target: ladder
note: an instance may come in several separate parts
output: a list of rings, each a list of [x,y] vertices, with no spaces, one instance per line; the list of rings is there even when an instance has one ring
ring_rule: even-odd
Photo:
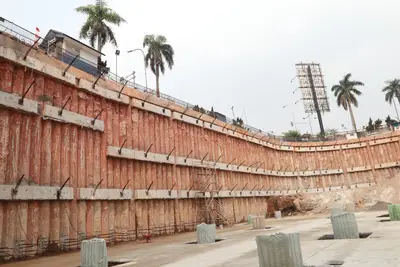
[[[218,192],[217,185],[217,173],[215,168],[216,164],[215,163],[203,161],[204,162],[199,161],[194,164],[195,169],[196,167],[195,174],[194,189],[197,190],[196,196],[199,200],[198,202],[202,207],[199,212],[198,217],[208,223],[230,224],[228,211],[222,205],[217,197]],[[204,205],[201,204],[202,201],[201,198],[204,198]]]

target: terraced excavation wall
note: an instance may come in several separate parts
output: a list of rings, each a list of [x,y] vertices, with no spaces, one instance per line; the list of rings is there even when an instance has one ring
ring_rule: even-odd
[[[0,37],[0,256],[4,258],[27,256],[48,251],[76,249],[82,239],[98,235],[110,242],[136,240],[149,231],[154,235],[171,234],[194,229],[196,223],[201,221],[207,197],[218,199],[218,205],[212,205],[216,213],[222,214],[224,222],[237,222],[245,220],[249,214],[264,214],[269,196],[294,195],[301,192],[312,194],[334,190],[373,186],[390,182],[398,166],[399,137],[395,132],[390,135],[350,142],[324,143],[278,143],[256,132],[249,132],[210,117],[126,87],[119,96],[121,85],[102,79],[93,86],[96,78],[71,67],[63,77],[66,65],[34,49],[23,59],[28,47],[5,36]],[[215,168],[217,179],[205,188],[199,179],[200,173]]]

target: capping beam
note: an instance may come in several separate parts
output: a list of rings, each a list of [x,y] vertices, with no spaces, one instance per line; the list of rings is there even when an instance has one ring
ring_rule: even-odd
[[[103,189],[97,188],[99,189],[93,188],[79,188],[79,191],[78,200],[131,200],[133,196],[132,191],[131,189],[125,189],[121,195],[121,189]]]
[[[64,123],[68,123],[77,125],[83,127],[93,129],[93,130],[98,131],[104,132],[104,122],[100,120],[96,119],[92,125],[93,119],[83,115],[69,111],[65,110],[64,109],[61,116],[59,113],[60,108],[48,105],[45,105],[43,113],[43,119],[48,119]]]
[[[24,113],[33,114],[38,115],[39,113],[38,106],[39,108],[38,102],[25,98],[23,102],[23,104],[19,104],[19,99],[20,101],[21,96],[1,91],[0,92],[0,106],[7,108],[8,108]]]
[[[58,194],[60,187],[40,186],[29,186],[23,185],[19,186],[17,191],[13,195],[13,190],[15,187],[15,185],[0,185],[0,200],[72,200],[74,197],[73,188],[69,187],[64,187],[62,191]]]

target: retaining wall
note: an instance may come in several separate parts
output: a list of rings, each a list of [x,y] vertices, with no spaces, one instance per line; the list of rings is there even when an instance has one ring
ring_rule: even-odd
[[[121,86],[103,79],[93,86],[96,78],[71,67],[63,77],[66,65],[34,49],[23,59],[28,47],[5,36],[0,36],[0,240],[1,244],[0,257],[21,257],[54,249],[66,250],[76,248],[81,240],[93,236],[105,237],[108,242],[135,240],[150,231],[153,235],[170,234],[193,229],[203,219],[200,212],[204,207],[204,198],[212,194],[220,200],[222,210],[231,222],[243,221],[250,214],[265,214],[268,196],[293,195],[297,193],[315,193],[352,188],[375,186],[387,182],[398,166],[399,137],[396,132],[378,137],[349,141],[318,143],[281,143],[257,133],[252,133],[201,114],[142,93],[132,88],[125,88],[119,96]],[[209,187],[205,197],[199,196],[196,180],[202,169],[215,164],[217,181]],[[21,103],[20,98],[32,83],[31,88]]]

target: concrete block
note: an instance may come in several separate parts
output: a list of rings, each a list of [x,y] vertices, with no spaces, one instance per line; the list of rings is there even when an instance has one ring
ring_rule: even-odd
[[[317,150],[318,151],[329,151],[340,150],[340,146],[338,145],[336,146],[325,146],[317,147],[316,151]]]
[[[215,124],[211,125],[212,124],[208,122],[204,122],[204,127],[205,129],[209,129],[217,132],[222,132],[222,127]]]
[[[23,185],[19,186],[18,191],[13,196],[12,192],[16,185],[0,185],[0,200],[57,200],[57,192],[61,187],[37,186],[33,186]],[[73,188],[68,187],[64,187],[60,194],[60,199],[69,200],[74,199]]]
[[[331,221],[335,239],[358,239],[359,237],[358,225],[355,217],[354,213],[343,213],[333,216],[331,216]]]
[[[386,163],[377,164],[373,167],[376,169],[380,169],[389,168],[400,166],[399,162],[390,162]]]
[[[357,166],[359,167],[354,167],[347,169],[347,171],[348,173],[359,172],[367,171],[372,169],[372,167],[370,166]]]
[[[5,93],[7,92],[0,91],[0,106],[7,108],[9,108],[20,112],[34,114],[38,115],[39,113],[38,106],[38,102],[25,98],[23,102],[23,104],[19,104],[19,99],[20,101],[21,96],[15,94]]]
[[[106,245],[106,241],[103,239],[93,238],[95,239],[85,240],[81,242],[81,251],[80,253],[81,267],[107,267],[108,265],[107,250]]]
[[[43,119],[48,119],[64,123],[69,123],[77,125],[83,127],[88,128],[99,131],[104,132],[104,122],[100,120],[96,119],[93,125],[92,122],[93,118],[88,117],[74,112],[71,112],[67,110],[63,110],[61,117],[59,114],[60,109],[61,108],[48,105],[45,105],[43,113]]]
[[[171,190],[171,193],[170,191],[165,189],[163,190],[149,190],[148,193],[146,189],[140,189],[138,190],[134,190],[133,194],[135,199],[173,199],[178,198],[178,196],[181,198],[188,198],[187,195],[187,190],[177,191],[179,190]],[[190,195],[189,193],[189,198],[193,198],[194,196],[195,191],[191,191]]]
[[[114,91],[106,89],[98,85],[96,85],[95,89],[92,88],[93,84],[94,83],[83,79],[81,79],[79,85],[80,89],[81,89],[90,93],[101,96],[106,99],[124,104],[129,105],[130,103],[130,98],[122,93],[118,98],[119,92]]]
[[[399,141],[397,137],[389,137],[391,138],[386,138],[374,140],[369,141],[369,145],[372,146],[376,145],[390,143]]]
[[[178,120],[183,121],[187,123],[201,127],[205,126],[204,125],[202,120],[198,120],[197,122],[197,118],[192,117],[184,114],[182,114],[178,112],[173,112],[172,115],[173,118]]]
[[[341,149],[343,150],[348,149],[359,148],[368,146],[367,145],[367,143],[365,142],[358,142],[360,143],[355,143],[343,145],[341,145]]]
[[[282,216],[281,211],[274,211],[274,215],[275,219],[281,219],[281,214]]]
[[[229,191],[227,190],[222,190],[218,192],[219,193],[214,196],[217,197],[224,198],[228,197],[231,197],[230,193],[229,195],[230,189]]]
[[[133,195],[133,193],[131,189],[125,189],[121,195],[122,189],[105,189],[99,188],[96,190],[93,188],[79,188],[79,199],[84,200],[128,200],[132,199]]]
[[[208,224],[202,223],[196,226],[197,243],[200,244],[214,243],[216,238],[216,225],[214,224]]]
[[[388,210],[391,222],[392,221],[400,221],[400,205],[398,204],[390,204],[386,207],[388,207]]]
[[[148,193],[146,189],[140,189],[138,190],[134,190],[134,198],[137,199],[153,199],[157,198],[157,192],[154,190],[149,190]]]
[[[280,233],[273,235],[260,235],[256,236],[257,250],[258,251],[259,265],[261,267],[276,267],[280,266],[291,267],[303,267],[303,263],[301,250],[299,233]]]
[[[252,226],[253,228],[251,229],[255,230],[266,229],[266,225],[264,216],[256,216],[252,218]]]
[[[354,184],[350,185],[350,187],[351,189],[364,188],[376,186],[376,183],[374,182],[370,182],[372,183],[364,183]]]
[[[164,116],[171,117],[172,112],[169,109],[152,104],[153,103],[146,102],[142,100],[136,99],[132,99],[131,104],[133,106],[139,109],[146,110],[150,112],[158,114]]]
[[[247,224],[250,224],[248,225],[252,224],[252,220],[254,216],[255,217],[254,215],[248,215],[247,220]]]

